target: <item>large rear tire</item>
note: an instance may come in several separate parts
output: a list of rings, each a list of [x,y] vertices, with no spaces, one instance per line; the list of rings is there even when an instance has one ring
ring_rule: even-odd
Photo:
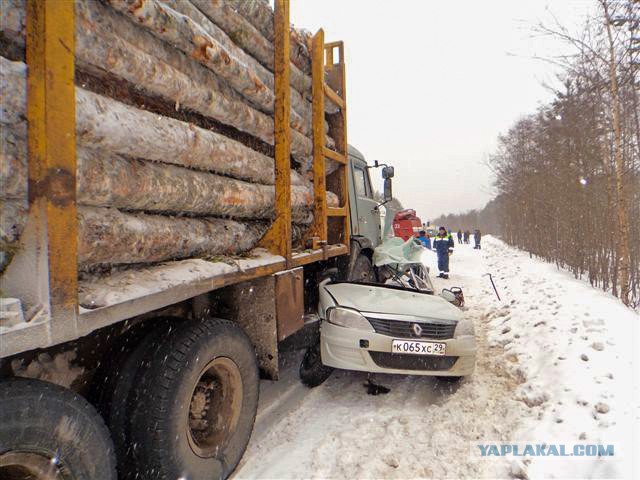
[[[50,383],[31,379],[15,378],[0,382],[0,479],[73,480],[116,480],[116,464],[113,444],[103,420],[97,412],[84,398],[72,391]]]
[[[147,359],[138,372],[132,393],[131,442],[135,445],[132,477],[150,479],[165,479],[188,478],[192,480],[209,480],[215,478],[228,478],[239,462],[249,441],[256,415],[259,393],[259,379],[255,351],[249,339],[237,325],[225,320],[186,321],[161,344],[147,354]]]
[[[115,447],[119,476],[125,478],[133,463],[133,451],[135,447],[131,440],[130,429],[130,413],[133,409],[134,405],[131,393],[135,384],[138,372],[148,357],[149,353],[170,334],[178,320],[174,318],[159,318],[154,320],[154,325],[149,329],[131,332],[116,345],[113,353],[103,360],[95,376],[94,387],[92,393],[92,401],[104,419],[111,433]]]

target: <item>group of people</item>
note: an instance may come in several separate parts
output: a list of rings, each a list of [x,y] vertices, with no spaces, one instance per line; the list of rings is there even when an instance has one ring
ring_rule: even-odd
[[[425,248],[435,250],[437,254],[438,262],[439,278],[449,279],[449,258],[454,249],[454,242],[451,230],[448,231],[444,226],[440,226],[436,235],[432,240],[425,230],[420,231],[417,240],[420,241]],[[458,243],[461,244],[463,243],[468,244],[470,239],[470,231],[463,231],[459,229],[457,233]],[[474,234],[474,249],[481,249],[481,233],[479,229],[475,229]]]
[[[463,230],[458,230],[457,234],[458,242],[459,243],[469,244],[470,236],[471,235],[469,231],[468,230],[462,231]]]
[[[470,232],[467,230],[463,231],[459,229],[457,233],[458,243],[462,244],[462,243],[466,244],[470,244]],[[474,249],[481,249],[481,233],[479,229],[474,229]]]

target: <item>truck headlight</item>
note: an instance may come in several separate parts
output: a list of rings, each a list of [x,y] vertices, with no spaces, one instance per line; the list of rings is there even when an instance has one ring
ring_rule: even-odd
[[[357,329],[359,330],[374,331],[374,329],[365,317],[356,310],[340,307],[332,307],[327,310],[327,320],[332,324],[344,327]]]

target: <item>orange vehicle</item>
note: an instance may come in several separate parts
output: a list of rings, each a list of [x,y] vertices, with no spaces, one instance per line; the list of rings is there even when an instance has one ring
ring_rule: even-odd
[[[396,213],[393,222],[393,229],[395,237],[400,237],[405,241],[412,237],[414,237],[418,235],[423,226],[421,219],[416,216],[415,210],[411,209],[405,209]]]

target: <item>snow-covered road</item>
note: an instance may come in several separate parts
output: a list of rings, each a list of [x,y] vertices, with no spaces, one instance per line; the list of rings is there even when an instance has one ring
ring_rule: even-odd
[[[448,281],[435,280],[436,287],[462,286],[467,302],[465,315],[475,320],[479,348],[476,374],[458,384],[444,383],[428,377],[379,376],[375,379],[392,390],[388,395],[369,396],[363,386],[366,374],[337,370],[327,382],[312,391],[301,386],[296,379],[297,358],[290,358],[291,366],[284,369],[284,379],[278,382],[263,382],[261,403],[254,435],[235,478],[502,478],[517,477],[544,478],[633,478],[631,451],[640,453],[640,439],[632,434],[640,419],[640,360],[632,357],[632,338],[639,346],[640,318],[612,297],[490,237],[484,237],[482,252],[459,244],[451,260],[452,274]],[[477,444],[490,442],[572,444],[577,442],[615,444],[615,457],[538,457],[526,459],[480,457]],[[491,271],[502,299],[498,301],[486,276]],[[637,464],[634,478],[640,477]]]

